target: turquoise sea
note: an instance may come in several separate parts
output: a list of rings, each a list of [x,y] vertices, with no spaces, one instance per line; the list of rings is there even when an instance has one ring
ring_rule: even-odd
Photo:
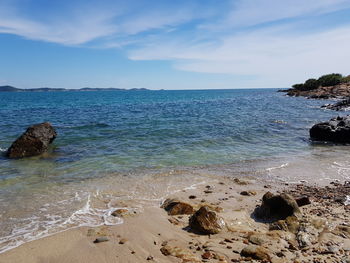
[[[308,130],[313,124],[347,112],[322,111],[319,106],[329,102],[287,97],[273,89],[252,89],[244,90],[148,91],[45,92],[0,92],[0,149],[3,154],[11,143],[31,124],[49,121],[56,128],[58,135],[49,152],[43,156],[17,160],[8,160],[2,155],[0,159],[0,253],[30,240],[80,225],[121,224],[121,219],[111,217],[109,212],[118,207],[140,210],[147,205],[155,205],[168,193],[208,181],[221,176],[244,176],[249,175],[262,176],[270,180],[289,181],[309,180],[324,181],[337,179],[346,180],[350,178],[350,163],[346,157],[350,148],[343,145],[335,146],[309,142]]]

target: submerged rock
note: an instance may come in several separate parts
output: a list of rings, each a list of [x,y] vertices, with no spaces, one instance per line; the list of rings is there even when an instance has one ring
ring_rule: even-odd
[[[165,209],[168,213],[170,215],[178,215],[189,214],[193,214],[195,211],[192,205],[189,204],[175,199],[167,199],[162,205],[161,207]]]
[[[350,116],[341,117],[337,116],[339,117],[333,118],[329,121],[316,124],[310,129],[310,135],[311,139],[318,141],[328,141],[342,143],[349,143],[350,141]]]
[[[203,206],[190,218],[189,223],[190,228],[193,230],[203,234],[216,234],[220,232],[223,228],[225,225],[225,223],[222,218],[217,215],[214,211],[210,210],[210,208],[206,206]]]
[[[46,122],[45,123],[37,124],[31,126],[15,141],[7,151],[7,157],[12,158],[19,158],[35,156],[39,155],[47,151],[50,143],[56,138],[57,134],[55,130],[50,123]]]
[[[275,221],[281,219],[285,219],[290,216],[292,216],[300,212],[298,205],[293,197],[285,193],[278,195],[274,195],[270,192],[267,192],[263,197],[262,205],[256,209],[254,213],[256,217],[264,219],[270,221]]]

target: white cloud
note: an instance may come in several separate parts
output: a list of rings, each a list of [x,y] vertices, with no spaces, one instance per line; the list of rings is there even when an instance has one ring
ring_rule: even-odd
[[[170,30],[174,26],[208,14],[208,12],[196,13],[195,5],[181,6],[182,5],[174,6],[150,5],[148,1],[139,1],[132,5],[127,5],[121,1],[112,1],[102,5],[99,1],[91,1],[83,6],[70,6],[64,10],[64,13],[48,13],[42,17],[38,18],[30,14],[23,13],[14,5],[10,5],[8,1],[0,4],[0,33],[7,33],[22,36],[26,38],[68,45],[78,45],[102,38],[113,39],[123,39],[122,42],[129,42],[123,38],[154,29],[165,29]],[[113,44],[108,46],[119,46],[118,42]]]
[[[240,0],[238,1],[232,1],[232,11],[225,20],[225,24],[228,24],[232,26],[249,26],[278,20],[304,16],[324,14],[350,7],[350,2],[347,0],[319,0],[315,1],[305,0]]]
[[[217,45],[189,46],[176,43],[159,43],[150,47],[134,51],[130,54],[130,58],[136,60],[150,60],[154,59],[161,60],[171,60],[175,61],[175,67],[180,70],[205,73],[219,73],[237,75],[253,75],[258,77],[257,81],[265,85],[271,85],[275,86],[284,85],[288,86],[297,81],[302,81],[311,76],[318,76],[325,73],[334,72],[347,73],[350,54],[348,51],[348,43],[350,43],[350,27],[345,27],[324,32],[300,35],[281,35],[279,31],[269,30],[262,30],[223,38],[222,42]]]

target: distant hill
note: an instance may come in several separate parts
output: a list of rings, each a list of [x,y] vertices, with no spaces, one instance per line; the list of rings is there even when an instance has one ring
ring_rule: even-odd
[[[13,92],[18,91],[20,90],[16,88],[11,86],[0,86],[0,91]]]
[[[54,88],[48,88],[48,87],[29,89],[21,89],[6,85],[7,86],[0,86],[0,92],[55,92],[74,91],[125,91],[129,90],[134,91],[144,91],[149,89],[143,88],[121,89],[119,88],[92,88],[86,87],[79,89],[74,89]]]

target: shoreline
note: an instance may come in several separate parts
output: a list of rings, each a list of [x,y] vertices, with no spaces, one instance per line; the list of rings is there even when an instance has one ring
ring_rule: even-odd
[[[253,232],[265,241],[260,245],[270,250],[271,262],[286,262],[286,260],[303,260],[311,257],[315,254],[319,257],[325,259],[329,257],[341,259],[349,256],[350,246],[350,239],[341,246],[337,242],[343,239],[334,232],[341,224],[339,220],[342,207],[339,203],[329,203],[327,207],[334,220],[329,222],[323,222],[325,215],[320,216],[310,213],[325,206],[318,200],[312,200],[311,204],[301,208],[302,214],[299,220],[305,224],[305,217],[308,223],[317,221],[323,230],[313,229],[315,235],[324,235],[327,242],[335,242],[334,247],[338,249],[335,253],[330,252],[320,253],[313,252],[315,245],[310,243],[307,249],[303,248],[294,250],[289,249],[290,244],[296,235],[288,231],[278,230],[269,230],[269,224],[264,223],[254,220],[252,213],[261,200],[264,193],[268,191],[275,193],[285,190],[302,192],[301,185],[274,183],[258,178],[237,178],[221,177],[207,185],[200,185],[193,189],[184,190],[171,194],[166,198],[176,198],[191,205],[197,209],[201,206],[208,205],[222,217],[226,223],[227,228],[218,234],[212,235],[201,235],[187,231],[189,215],[168,215],[164,209],[160,207],[161,203],[146,208],[141,212],[135,214],[127,211],[120,212],[125,223],[113,226],[87,227],[79,227],[55,234],[26,243],[0,254],[0,262],[34,262],[143,262],[147,261],[154,262],[238,262],[243,259],[240,253],[244,247],[255,244],[249,239]],[[161,250],[165,246],[172,249],[169,255],[164,255]],[[105,237],[109,241],[94,244],[95,239]],[[275,249],[282,249],[285,255],[278,254]],[[243,191],[252,192],[252,195],[241,195]],[[350,220],[345,218],[342,223],[350,224]],[[321,242],[315,244],[321,249]],[[343,235],[348,235],[345,229]]]

